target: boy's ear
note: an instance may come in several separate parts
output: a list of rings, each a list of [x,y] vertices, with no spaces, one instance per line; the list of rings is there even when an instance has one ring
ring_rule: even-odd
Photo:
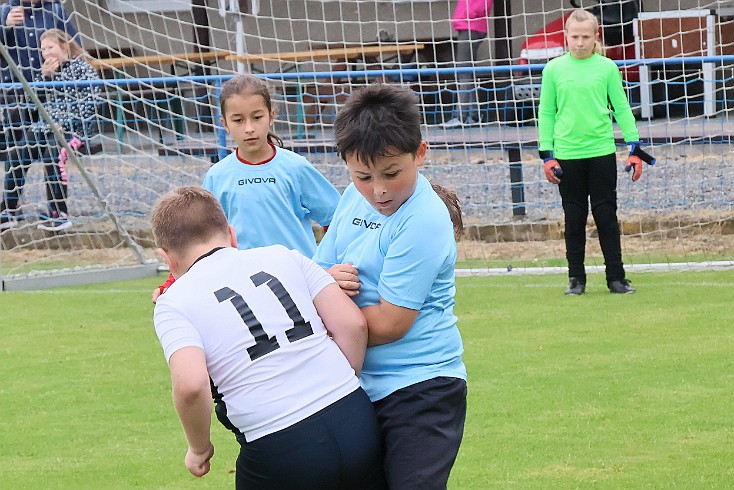
[[[237,245],[237,239],[235,230],[233,225],[229,225],[230,241],[230,246],[234,248],[238,248]]]
[[[229,130],[227,126],[226,119],[222,116],[221,118],[220,116],[220,121],[227,132],[229,132]]]
[[[421,141],[421,142],[415,156],[415,161],[416,167],[420,167],[424,165],[425,160],[427,152],[427,147],[428,145],[426,141]]]
[[[178,261],[175,256],[165,250],[159,247],[157,250],[159,254],[163,257],[169,267],[170,272],[177,278],[178,274]]]

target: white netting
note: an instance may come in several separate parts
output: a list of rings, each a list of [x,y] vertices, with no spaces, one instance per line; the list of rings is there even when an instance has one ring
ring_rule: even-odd
[[[277,107],[276,130],[290,148],[303,153],[340,189],[348,183],[347,171],[332,150],[331,126],[336,110],[356,87],[378,80],[408,84],[417,92],[424,118],[424,133],[432,148],[425,172],[432,180],[457,190],[472,240],[462,245],[466,258],[524,260],[561,256],[562,213],[556,188],[546,183],[537,157],[535,115],[542,63],[562,52],[561,21],[574,8],[568,0],[496,0],[487,21],[489,36],[478,41],[474,62],[459,62],[456,55],[467,42],[452,27],[450,19],[457,0],[414,1],[196,0],[63,1],[79,31],[83,45],[98,61],[105,96],[99,106],[100,146],[80,161],[91,177],[87,182],[72,168],[68,208],[75,226],[61,235],[36,231],[35,220],[46,206],[42,164],[31,166],[21,205],[25,222],[2,235],[1,275],[11,278],[34,270],[139,263],[143,260],[123,235],[127,232],[151,259],[147,214],[156,197],[173,186],[200,182],[210,163],[225,154],[232,145],[220,130],[217,102],[218,86],[232,74],[245,71],[269,77]],[[659,162],[634,186],[623,173],[619,185],[619,216],[627,236],[623,241],[627,262],[702,261],[733,258],[734,181],[731,114],[734,100],[734,2],[694,0],[642,1],[584,1],[578,2],[601,16],[610,56],[620,60],[642,138],[648,142]],[[458,125],[453,119],[473,111],[472,120]],[[623,59],[659,59],[625,65]]]

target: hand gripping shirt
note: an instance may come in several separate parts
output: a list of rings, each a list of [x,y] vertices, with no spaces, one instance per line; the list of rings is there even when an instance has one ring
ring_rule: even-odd
[[[203,186],[217,197],[230,224],[235,227],[239,249],[244,249],[279,244],[298,251],[311,258],[317,247],[312,227],[312,220],[322,225],[329,225],[339,199],[339,193],[329,181],[303,157],[283,148],[276,148],[276,154],[271,160],[257,165],[243,163],[234,152],[211,167],[205,176]]]
[[[349,185],[342,196],[329,229],[320,243],[314,260],[326,269],[337,263],[352,262],[358,269],[361,285],[359,294],[354,299],[359,308],[380,303],[380,297],[395,305],[419,311],[417,318],[403,338],[391,343],[367,348],[360,381],[373,402],[381,399],[399,389],[433,378],[443,376],[466,379],[466,370],[462,360],[463,346],[453,309],[455,292],[454,267],[457,254],[453,228],[447,208],[425,177],[419,174],[413,195],[391,216],[381,215],[366,201],[353,184]]]
[[[335,281],[311,260],[280,245],[248,250],[222,249],[200,259],[158,299],[154,312],[155,328],[167,361],[179,349],[192,346],[203,349],[214,393],[219,397],[217,413],[224,425],[251,441],[291,426],[348,395],[359,387],[355,373],[334,341],[329,336],[311,300],[324,288]]]
[[[555,157],[561,159],[572,159],[591,158],[610,154],[616,151],[613,127],[609,106],[610,102],[625,142],[639,141],[639,136],[627,98],[623,88],[619,69],[612,60],[596,54],[586,59],[576,59],[569,53],[548,62],[543,71],[538,115],[539,151],[554,151]]]

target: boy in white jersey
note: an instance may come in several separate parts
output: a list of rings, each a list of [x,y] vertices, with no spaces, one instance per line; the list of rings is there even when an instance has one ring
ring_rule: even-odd
[[[462,360],[463,346],[453,311],[455,290],[454,267],[457,253],[453,227],[447,207],[418,170],[425,160],[427,145],[420,135],[420,118],[415,95],[409,88],[390,85],[372,85],[352,94],[336,117],[334,128],[338,151],[346,162],[352,181],[342,195],[329,228],[317,249],[315,261],[325,267],[362,310],[368,322],[369,341],[360,381],[376,407],[385,456],[385,471],[390,489],[411,490],[444,489],[461,443],[466,412],[466,370]]]
[[[279,245],[237,251],[234,230],[227,222],[221,206],[211,193],[199,187],[182,187],[163,196],[153,207],[152,222],[156,243],[177,281],[157,301],[154,316],[155,327],[171,372],[174,402],[189,445],[185,460],[186,467],[196,476],[207,474],[214,451],[209,432],[213,395],[219,421],[235,433],[241,445],[236,471],[236,489],[385,489],[377,425],[373,407],[354,375],[361,369],[367,337],[363,315],[326,272],[301,254]]]

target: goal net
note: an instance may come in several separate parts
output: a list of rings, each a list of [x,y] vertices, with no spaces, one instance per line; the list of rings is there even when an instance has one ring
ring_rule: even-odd
[[[729,117],[734,109],[734,2],[697,0],[556,0],[494,1],[485,23],[470,35],[453,28],[451,18],[458,0],[409,1],[243,0],[68,0],[60,2],[68,13],[100,77],[96,119],[99,135],[69,161],[68,214],[73,226],[60,232],[37,229],[48,208],[44,162],[29,165],[12,225],[0,231],[0,275],[5,289],[59,284],[58,277],[74,282],[115,278],[114,274],[149,273],[158,263],[148,221],[151,205],[159,195],[177,185],[200,184],[208,167],[234,147],[219,124],[218,91],[224,81],[240,71],[267,77],[276,106],[276,130],[288,148],[303,154],[341,190],[350,182],[344,165],[333,151],[334,113],[356,88],[374,82],[406,84],[417,93],[430,153],[423,173],[431,180],[457,191],[463,208],[465,232],[460,244],[460,265],[474,272],[531,268],[548,272],[564,265],[563,216],[557,188],[546,182],[537,153],[536,115],[542,66],[564,52],[562,20],[578,5],[597,14],[608,56],[618,62],[644,144],[658,161],[634,184],[620,168],[618,199],[625,263],[642,267],[678,264],[729,267],[734,259],[734,125]],[[45,94],[60,87],[41,83],[23,87],[5,82],[1,88]],[[602,265],[593,226],[589,226],[588,265]],[[27,96],[22,103],[43,118],[45,108]],[[5,124],[5,149],[28,143],[15,139]],[[618,133],[620,165],[627,151]]]

